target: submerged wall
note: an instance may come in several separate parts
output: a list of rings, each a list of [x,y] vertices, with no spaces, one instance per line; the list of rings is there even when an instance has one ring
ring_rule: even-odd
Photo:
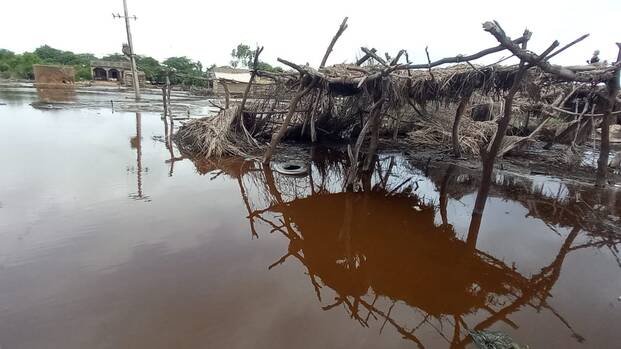
[[[33,67],[33,71],[35,78],[35,85],[38,87],[54,87],[73,86],[75,82],[75,71],[72,66],[56,65],[49,65],[35,64]]]

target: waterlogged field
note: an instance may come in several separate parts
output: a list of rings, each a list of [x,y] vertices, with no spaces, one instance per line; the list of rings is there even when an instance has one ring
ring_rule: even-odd
[[[417,166],[398,153],[382,153],[375,170],[364,184],[364,193],[343,193],[344,154],[336,149],[299,150],[312,166],[309,175],[285,176],[253,160],[231,159],[217,163],[185,160],[166,140],[166,126],[158,113],[113,112],[104,102],[89,108],[36,109],[30,105],[41,97],[24,91],[0,92],[0,247],[0,348],[451,348],[474,347],[469,331],[499,331],[532,348],[614,348],[621,342],[621,263],[619,259],[621,195],[618,191],[596,191],[544,176],[524,177],[498,173],[478,230],[469,229],[478,182],[477,174],[451,166]]]

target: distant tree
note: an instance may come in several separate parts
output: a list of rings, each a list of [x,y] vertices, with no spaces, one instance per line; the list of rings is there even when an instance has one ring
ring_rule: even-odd
[[[233,49],[231,53],[231,57],[233,58],[230,62],[231,66],[235,68],[240,64],[245,67],[250,68],[253,62],[255,50],[251,50],[249,45],[242,44],[240,43],[237,48]],[[268,63],[259,60],[258,65],[258,69],[261,70],[273,72],[283,72],[283,69],[279,67],[274,67]]]
[[[236,67],[240,64],[247,67],[252,64],[252,60],[254,55],[254,51],[250,49],[250,46],[240,43],[236,48],[232,50],[231,55],[232,59],[230,62],[231,66]]]
[[[41,63],[41,59],[37,55],[33,53],[26,52],[20,55],[15,55],[12,61],[9,62],[9,66],[12,73],[12,77],[23,79],[34,79],[33,68],[33,64],[37,64]]]
[[[198,69],[197,64],[188,58],[184,56],[182,57],[171,57],[164,60],[163,65],[178,72],[189,73],[194,71]]]
[[[61,58],[63,51],[53,48],[47,45],[43,45],[35,49],[33,53],[37,55],[42,61],[52,63],[56,63],[60,64]]]
[[[155,59],[151,57],[147,56],[137,56],[136,63],[139,70],[144,72],[146,79],[152,82],[158,82],[163,83],[165,78],[162,65]]]
[[[0,62],[5,62],[11,59],[15,56],[15,53],[11,51],[4,49],[0,49]]]
[[[9,65],[9,61],[13,60],[15,55],[13,52],[5,49],[0,49],[0,78],[10,78],[11,74],[11,68]]]
[[[92,74],[90,66],[80,65],[75,67],[75,76],[76,80],[80,80],[84,81],[88,80],[92,80]]]
[[[88,53],[83,53],[81,54],[77,54],[75,55],[75,59],[81,64],[90,66],[90,63],[93,61],[98,59],[94,54]]]
[[[170,57],[163,62],[165,69],[170,72],[171,80],[172,84],[194,85],[199,86],[205,86],[207,82],[203,79],[207,77],[207,75],[202,69],[203,67],[201,62],[197,61],[195,62],[184,56],[182,57]]]
[[[109,54],[103,57],[102,60],[113,61],[128,61],[128,58],[124,55],[120,53],[115,53],[113,54]]]
[[[260,70],[272,72],[284,72],[284,70],[280,67],[275,67],[271,65],[268,63],[260,61],[259,63],[258,61],[258,69]]]

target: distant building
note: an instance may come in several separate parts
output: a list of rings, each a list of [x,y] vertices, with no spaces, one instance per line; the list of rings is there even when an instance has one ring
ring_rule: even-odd
[[[93,80],[98,81],[112,81],[117,82],[125,86],[133,86],[133,80],[130,62],[118,61],[110,61],[98,60],[91,62],[91,71]],[[138,70],[138,78],[140,86],[144,85],[146,80],[144,72]]]
[[[216,94],[224,94],[225,90],[223,85],[226,84],[230,94],[235,95],[243,95],[250,80],[251,75],[249,69],[240,69],[227,66],[213,68],[213,76],[211,77],[213,81],[213,92]],[[263,92],[270,82],[257,77],[253,83],[252,89],[250,91],[252,95]]]
[[[73,86],[75,82],[75,69],[71,66],[55,65],[33,64],[33,71],[35,79],[35,85],[38,87],[52,87]]]

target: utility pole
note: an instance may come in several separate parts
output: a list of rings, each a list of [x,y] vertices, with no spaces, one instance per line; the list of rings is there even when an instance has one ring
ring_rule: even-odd
[[[130,26],[127,4],[127,0],[123,0],[124,12],[124,16],[120,16],[119,14],[113,14],[113,18],[119,18],[123,17],[125,20],[129,52],[126,53],[124,49],[123,52],[129,56],[131,66],[133,83],[135,94],[135,98],[137,102],[141,99],[140,94],[140,90],[138,74],[136,63]],[[137,19],[135,15],[130,18]]]

